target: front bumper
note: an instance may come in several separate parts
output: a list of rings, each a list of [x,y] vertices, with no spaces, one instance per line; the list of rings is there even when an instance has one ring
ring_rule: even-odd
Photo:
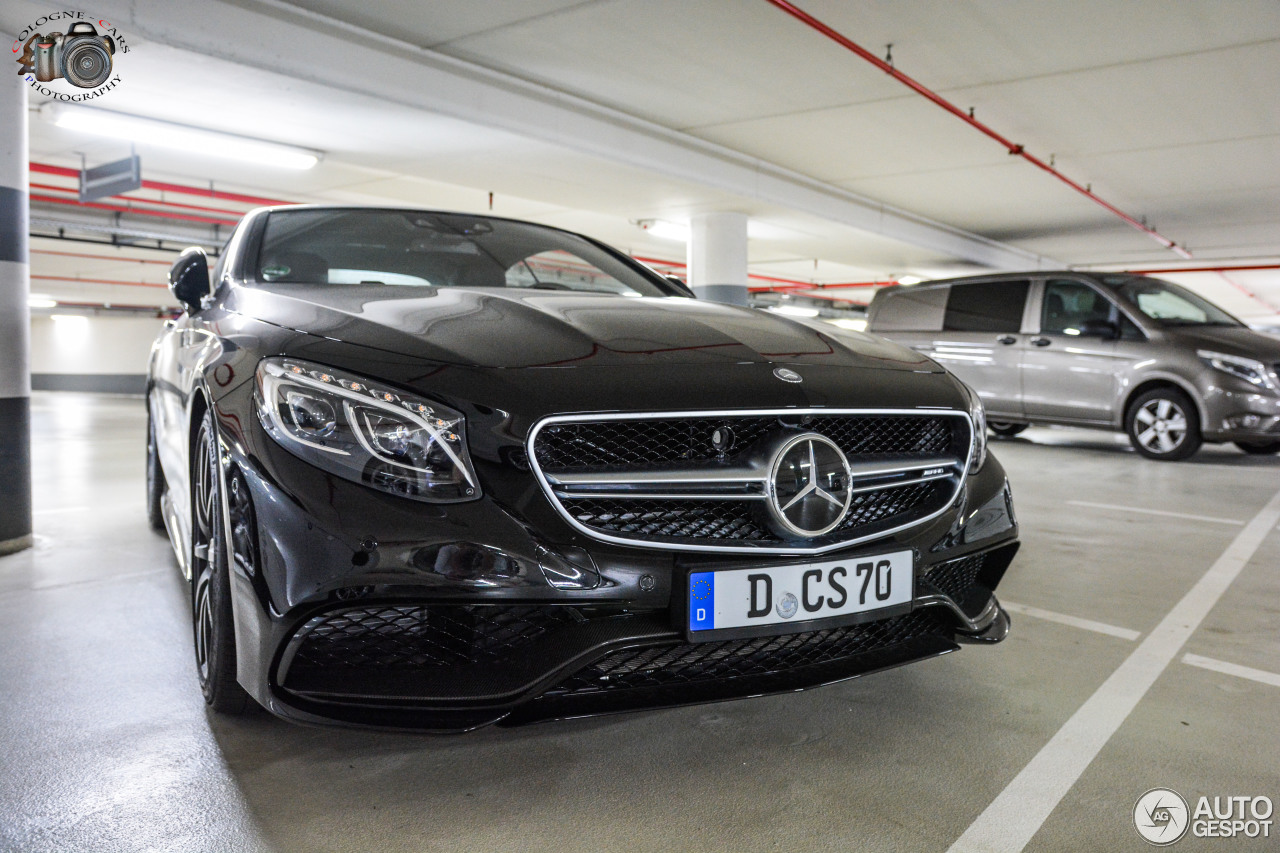
[[[1204,394],[1205,420],[1202,430],[1205,439],[1212,442],[1270,443],[1280,441],[1280,398],[1272,395],[1246,391],[1237,391],[1222,387],[1212,387]]]
[[[993,595],[1019,544],[1004,472],[994,458],[967,480],[954,505],[931,522],[823,558],[850,558],[910,548],[916,555],[916,591],[909,610],[875,621],[739,640],[688,643],[682,625],[689,572],[802,562],[806,557],[675,553],[595,542],[566,527],[526,471],[482,471],[486,483],[508,478],[528,480],[523,493],[506,484],[490,493],[518,495],[508,503],[493,497],[443,508],[403,500],[324,474],[286,453],[252,425],[247,432],[224,436],[230,478],[239,479],[252,497],[258,539],[253,553],[238,555],[232,580],[239,681],[263,706],[277,715],[306,722],[444,731],[726,699],[813,687],[953,651],[957,641],[998,642],[1008,631],[1008,618]]]

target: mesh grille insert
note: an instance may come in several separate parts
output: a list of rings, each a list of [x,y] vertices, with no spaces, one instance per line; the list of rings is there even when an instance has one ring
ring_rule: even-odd
[[[929,607],[902,616],[857,625],[789,635],[704,643],[688,643],[619,651],[605,657],[576,674],[551,691],[550,695],[580,694],[751,678],[844,659],[924,636],[949,636],[950,630]]]
[[[533,447],[539,465],[547,472],[569,472],[620,469],[649,469],[693,463],[731,463],[744,457],[761,440],[779,431],[801,429],[820,433],[834,441],[851,460],[887,456],[924,456],[940,454],[953,450],[955,428],[963,422],[951,417],[907,415],[899,416],[855,415],[802,418],[798,416],[745,416],[618,420],[549,425],[539,432]],[[723,455],[712,442],[713,433],[728,427],[733,437],[731,445]]]
[[[573,608],[475,605],[421,605],[350,608],[312,618],[300,631],[302,638],[291,667],[385,669],[451,666],[500,660],[556,626],[580,620]]]

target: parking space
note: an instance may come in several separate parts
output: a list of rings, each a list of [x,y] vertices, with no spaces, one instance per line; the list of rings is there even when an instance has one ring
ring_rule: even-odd
[[[147,530],[142,512],[143,409],[139,400],[66,394],[35,398],[36,459],[47,477],[37,484],[38,547],[8,559],[0,584],[0,641],[9,652],[0,663],[6,767],[0,794],[10,816],[0,829],[0,848],[27,850],[239,849],[320,850],[377,850],[616,849],[977,850],[960,839],[1146,640],[1276,494],[1276,465],[1228,450],[1207,449],[1200,465],[1150,463],[1090,433],[1040,429],[993,445],[1014,482],[1024,545],[1001,590],[1016,607],[1014,630],[1006,642],[799,694],[443,737],[304,728],[258,714],[239,720],[209,716],[193,684],[187,603],[167,542]],[[1140,850],[1129,811],[1143,791],[1162,785],[1192,796],[1276,794],[1274,731],[1280,722],[1280,686],[1204,667],[1205,659],[1280,674],[1276,633],[1280,532],[1271,529],[1207,615],[1101,747],[1032,836],[1026,850]],[[1178,849],[1272,849],[1261,839],[1187,839]],[[1172,521],[1137,509],[1203,516]],[[94,443],[75,440],[91,429]]]

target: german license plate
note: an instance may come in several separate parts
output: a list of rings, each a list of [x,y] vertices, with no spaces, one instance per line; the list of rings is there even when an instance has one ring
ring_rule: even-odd
[[[913,558],[911,550],[888,554],[778,567],[691,573],[689,580],[689,628],[691,633],[724,629],[787,624],[873,611],[907,603],[913,595]]]

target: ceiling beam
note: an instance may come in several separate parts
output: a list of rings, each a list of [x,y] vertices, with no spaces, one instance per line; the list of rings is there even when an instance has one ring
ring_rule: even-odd
[[[1008,270],[1062,266],[1057,261],[901,210],[791,170],[593,102],[274,0],[180,4],[159,0],[102,0],[99,5],[121,29],[169,46],[349,92],[391,101],[549,143],[624,165],[804,213],[986,267]]]

